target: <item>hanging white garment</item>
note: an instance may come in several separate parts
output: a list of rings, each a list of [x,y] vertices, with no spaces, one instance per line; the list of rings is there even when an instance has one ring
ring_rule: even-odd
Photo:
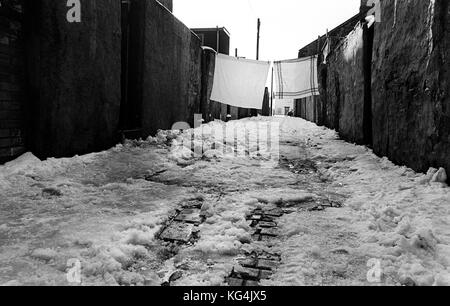
[[[270,62],[257,61],[232,57],[221,54],[216,54],[216,61],[213,86],[211,100],[232,106],[237,107],[255,109],[262,109],[264,94],[270,66]]]
[[[279,99],[300,99],[311,96],[319,95],[318,84],[317,61],[317,56],[312,56],[312,57],[274,62],[275,74],[275,80],[276,88],[275,97]]]

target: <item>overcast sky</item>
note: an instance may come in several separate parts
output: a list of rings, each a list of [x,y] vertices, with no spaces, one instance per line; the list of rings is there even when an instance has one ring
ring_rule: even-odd
[[[190,28],[225,26],[231,34],[231,43],[230,54],[234,56],[234,49],[238,48],[239,56],[244,56],[254,60],[256,56],[256,31],[257,17],[262,18],[260,56],[260,60],[279,60],[296,58],[299,49],[314,40],[320,35],[325,34],[327,29],[332,29],[353,16],[359,11],[360,0],[174,0],[174,15]]]

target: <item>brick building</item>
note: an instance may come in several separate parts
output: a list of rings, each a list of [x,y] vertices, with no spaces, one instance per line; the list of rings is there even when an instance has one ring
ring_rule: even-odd
[[[213,49],[217,52],[222,54],[229,55],[230,53],[230,34],[228,30],[224,27],[217,27],[215,28],[192,28],[191,30],[199,37],[201,41],[203,46],[209,47]]]

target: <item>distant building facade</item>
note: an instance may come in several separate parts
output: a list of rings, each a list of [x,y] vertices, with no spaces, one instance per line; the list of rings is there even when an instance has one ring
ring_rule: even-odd
[[[284,116],[288,115],[289,112],[294,110],[294,100],[290,99],[274,99],[274,114],[280,116]]]
[[[214,28],[195,28],[191,29],[200,39],[202,41],[202,45],[209,47],[213,49],[217,52],[222,54],[229,55],[230,53],[230,34],[225,27],[218,27]]]
[[[230,55],[230,34],[225,27],[217,27],[213,28],[195,28],[191,29],[200,39],[203,46],[208,47],[214,50],[218,53],[226,55]],[[212,102],[212,112],[217,114],[214,118],[225,121],[239,119],[239,108],[234,107],[217,102]]]

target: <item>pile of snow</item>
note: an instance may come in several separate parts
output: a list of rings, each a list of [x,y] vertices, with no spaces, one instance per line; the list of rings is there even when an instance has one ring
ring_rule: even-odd
[[[220,121],[214,121],[197,128],[184,131],[175,139],[171,138],[171,149],[170,158],[178,163],[182,163],[188,160],[203,158],[207,159],[242,158],[247,158],[264,161],[278,160],[278,141],[280,133],[278,122],[274,122],[262,117],[253,118],[225,123]]]
[[[422,184],[439,183],[446,183],[448,178],[445,169],[443,168],[438,169],[434,168],[430,168],[425,176],[418,181]]]
[[[153,271],[147,269],[148,262],[154,262],[156,257],[155,251],[157,248],[158,242],[155,237],[166,214],[160,212],[153,215],[147,214],[143,215],[139,218],[131,220],[124,225],[121,230],[113,234],[111,243],[93,245],[83,254],[82,267],[82,273],[85,283],[90,284],[102,283],[112,285],[147,285],[158,286],[164,281]]]
[[[30,172],[30,170],[38,166],[41,162],[41,160],[34,156],[32,153],[28,152],[19,157],[13,161],[9,162],[2,166],[0,166],[0,175],[5,177],[10,175],[19,174],[26,174]]]
[[[444,169],[431,169],[425,176],[405,167],[396,166],[386,158],[378,158],[367,148],[346,143],[338,139],[337,133],[297,118],[269,118],[259,117],[227,123],[212,122],[199,128],[185,131],[161,131],[145,140],[128,141],[108,151],[70,158],[41,161],[29,153],[12,162],[0,167],[0,187],[24,190],[24,196],[5,192],[8,202],[29,205],[25,211],[43,224],[59,217],[56,204],[77,203],[73,211],[77,217],[59,224],[59,229],[70,243],[68,248],[45,244],[34,250],[31,241],[23,241],[30,245],[24,255],[10,254],[4,257],[11,261],[16,256],[24,256],[35,264],[34,272],[56,267],[58,277],[64,277],[64,265],[59,263],[67,258],[81,258],[84,284],[159,285],[178,269],[183,270],[183,276],[177,284],[222,285],[234,266],[236,258],[247,251],[267,247],[263,242],[251,241],[253,231],[245,217],[256,208],[289,207],[292,212],[277,219],[280,235],[273,243],[271,251],[281,253],[283,261],[271,279],[261,283],[269,285],[289,285],[322,284],[330,279],[336,284],[366,284],[367,262],[371,259],[380,259],[384,282],[388,284],[450,285],[450,205],[450,190],[444,183],[448,177]],[[174,250],[155,238],[155,234],[174,208],[189,200],[193,192],[200,192],[206,198],[201,213],[208,218],[200,227],[200,239],[194,245]],[[256,128],[248,130],[248,126],[269,121],[279,123],[283,154],[313,160],[324,182],[312,180],[303,184],[296,175],[281,167],[265,169],[258,161],[268,157],[258,151]],[[139,178],[131,179],[129,168],[140,167],[141,159],[153,164],[161,161],[168,170],[163,174],[167,179],[192,180],[206,184],[197,190],[147,181]],[[333,193],[348,197],[342,209],[330,208],[320,212],[303,212],[301,206]],[[71,176],[73,170],[96,177],[104,175],[106,162],[117,179],[101,186],[87,185],[81,182],[83,178]],[[60,199],[42,197],[42,188],[56,186],[64,191]],[[8,232],[11,227],[2,224],[0,231]],[[69,186],[61,185],[62,180],[71,181]],[[182,169],[175,164],[191,165]]]
[[[252,241],[251,230],[248,223],[244,218],[249,210],[249,206],[244,206],[240,203],[240,199],[234,198],[229,198],[225,201],[222,201],[208,207],[206,213],[208,217],[205,223],[200,226],[201,237],[197,244],[193,248],[194,252],[198,252],[209,258],[213,258],[219,256],[235,256],[239,254],[242,246]]]

